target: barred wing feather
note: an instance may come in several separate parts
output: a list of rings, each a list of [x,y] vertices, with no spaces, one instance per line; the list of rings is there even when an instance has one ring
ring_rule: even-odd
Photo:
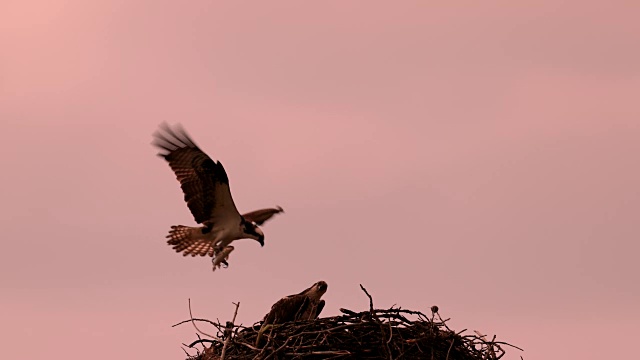
[[[184,199],[196,222],[201,224],[210,225],[218,221],[223,221],[240,216],[230,192],[228,176],[222,164],[213,160],[197,146],[181,126],[170,127],[164,122],[160,127],[161,131],[154,133],[155,141],[152,143],[160,149],[159,156],[163,157],[169,164],[181,185],[184,195]]]

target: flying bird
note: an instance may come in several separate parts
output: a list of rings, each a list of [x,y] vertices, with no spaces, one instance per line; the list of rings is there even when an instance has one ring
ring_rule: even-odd
[[[259,226],[276,214],[284,211],[281,207],[257,210],[241,215],[237,209],[231,195],[228,176],[220,161],[214,161],[199,148],[180,125],[172,127],[164,123],[160,125],[160,131],[155,131],[153,144],[160,149],[158,155],[166,160],[176,176],[184,193],[184,199],[196,222],[203,226],[195,227],[180,225],[171,226],[167,242],[177,252],[182,252],[184,256],[214,256],[220,253],[236,239],[254,239],[264,246],[264,234]],[[219,259],[216,256],[213,260],[215,266],[221,263],[226,264],[226,259],[233,248]]]
[[[310,287],[297,294],[286,296],[275,303],[271,308],[270,312],[265,315],[262,325],[258,333],[255,346],[259,346],[262,333],[266,330],[274,325],[294,321],[304,321],[313,320],[318,317],[325,305],[325,301],[320,299],[327,290],[328,286],[325,281],[318,281]]]

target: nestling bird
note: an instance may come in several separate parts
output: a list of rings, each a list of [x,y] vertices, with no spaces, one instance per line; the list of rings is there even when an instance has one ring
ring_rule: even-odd
[[[271,308],[270,312],[265,315],[262,325],[258,333],[255,346],[259,346],[262,333],[267,329],[274,325],[293,321],[306,320],[312,320],[318,317],[325,305],[325,301],[320,299],[327,290],[328,286],[325,281],[318,281],[310,287],[297,294],[286,296],[275,303]]]

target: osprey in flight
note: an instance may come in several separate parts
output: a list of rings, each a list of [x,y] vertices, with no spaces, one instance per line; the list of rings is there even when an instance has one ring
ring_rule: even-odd
[[[238,212],[231,195],[228,178],[224,168],[220,162],[213,161],[209,156],[199,149],[181,126],[170,127],[165,123],[159,126],[162,131],[155,132],[153,144],[160,149],[159,155],[167,161],[181,185],[186,203],[197,223],[204,226],[192,227],[181,225],[172,226],[168,236],[168,243],[177,252],[183,252],[184,256],[189,255],[212,256],[220,254],[213,259],[215,269],[221,263],[227,265],[226,260],[233,247],[227,249],[232,241],[245,238],[257,240],[264,247],[264,234],[259,226],[276,214],[283,212],[281,207],[257,210],[242,215]]]
[[[260,339],[263,332],[268,328],[276,324],[280,324],[293,321],[305,320],[313,320],[318,317],[325,305],[325,301],[320,299],[327,290],[328,286],[325,281],[318,281],[310,287],[297,294],[286,296],[275,303],[272,307],[269,313],[265,315],[262,325],[258,333],[256,341],[256,346],[260,346]]]

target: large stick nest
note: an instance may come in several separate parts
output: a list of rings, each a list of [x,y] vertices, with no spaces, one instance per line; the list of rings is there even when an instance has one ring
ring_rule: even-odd
[[[213,324],[217,329],[217,339],[200,339],[186,346],[197,349],[196,356],[189,356],[187,360],[278,359],[420,359],[447,360],[470,360],[501,359],[505,353],[502,346],[510,344],[496,341],[476,332],[477,335],[462,335],[466,330],[455,332],[446,325],[448,319],[442,320],[436,306],[432,307],[430,316],[418,311],[405,310],[400,308],[374,309],[371,297],[363,288],[370,300],[370,307],[368,311],[356,312],[346,309],[340,309],[343,315],[321,318],[310,321],[298,321],[272,326],[262,334],[261,347],[255,346],[261,322],[249,327],[234,325],[231,321],[224,324],[203,319],[192,319]],[[202,350],[198,349],[198,345],[203,346]]]

